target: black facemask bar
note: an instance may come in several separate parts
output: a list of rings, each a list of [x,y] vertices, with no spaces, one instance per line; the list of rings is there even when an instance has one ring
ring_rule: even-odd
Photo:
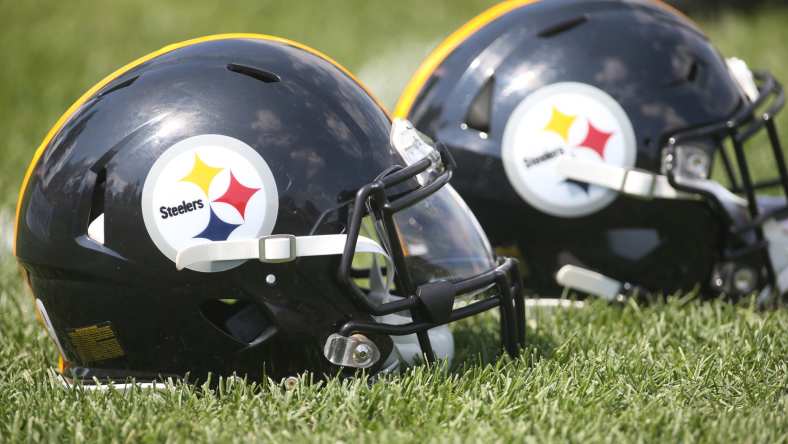
[[[728,221],[730,230],[728,234],[740,239],[746,236],[755,236],[756,242],[734,253],[728,259],[734,259],[758,253],[763,257],[769,282],[775,283],[775,274],[768,252],[768,243],[765,239],[762,228],[763,224],[770,219],[782,220],[788,216],[788,205],[761,212],[756,197],[756,190],[780,186],[783,197],[788,197],[788,171],[774,120],[775,115],[783,108],[785,100],[781,84],[767,72],[753,73],[758,86],[759,95],[756,100],[747,103],[729,120],[679,132],[669,138],[664,153],[666,174],[671,185],[678,190],[701,194],[709,199],[723,218]],[[687,177],[681,173],[678,160],[681,148],[713,139],[720,148],[717,152],[721,157],[721,162],[730,184],[730,190],[714,180]],[[745,143],[765,128],[779,175],[775,180],[755,181],[745,154]],[[750,219],[743,220],[732,217],[733,212],[729,210],[732,204],[731,194],[744,195]],[[726,141],[730,141],[735,158],[736,166],[723,148]],[[741,184],[737,179],[734,167],[738,167]]]
[[[340,327],[338,334],[347,337],[356,334],[378,334],[398,336],[416,334],[422,353],[428,362],[435,361],[435,356],[428,334],[429,329],[472,316],[496,307],[500,308],[501,341],[508,354],[514,357],[525,342],[525,305],[523,300],[521,279],[516,260],[509,258],[499,259],[495,268],[470,278],[440,280],[416,286],[408,270],[394,219],[395,213],[422,201],[448,184],[456,164],[446,148],[437,147],[444,170],[427,182],[410,191],[393,196],[393,189],[407,181],[415,181],[418,176],[434,166],[433,161],[426,157],[405,167],[394,167],[357,191],[349,217],[346,245],[340,260],[338,279],[348,290],[356,304],[371,315],[380,316],[406,311],[410,313],[412,322],[400,325],[353,320],[349,321]],[[352,264],[363,218],[368,214],[377,221],[387,239],[386,244],[396,271],[394,278],[397,291],[403,298],[377,304],[369,293],[356,284]],[[455,299],[462,295],[491,288],[498,291],[485,292],[489,297],[454,310]]]

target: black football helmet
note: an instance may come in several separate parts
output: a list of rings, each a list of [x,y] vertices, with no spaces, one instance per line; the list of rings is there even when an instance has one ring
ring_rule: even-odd
[[[511,1],[494,6],[451,35],[426,59],[400,97],[394,116],[410,119],[419,130],[450,148],[460,168],[453,184],[480,219],[495,247],[518,247],[525,263],[526,287],[546,296],[558,294],[564,286],[616,300],[639,289],[655,295],[702,286],[703,294],[736,297],[757,292],[763,297],[788,290],[788,245],[784,224],[788,175],[773,117],[784,105],[782,86],[767,72],[751,72],[741,59],[724,59],[694,23],[664,3],[641,0],[554,0],[550,1]]]
[[[204,381],[209,374],[280,378],[308,370],[322,376],[364,368],[373,373],[391,370],[424,354],[429,359],[452,357],[453,339],[445,324],[500,306],[503,345],[514,355],[524,340],[524,310],[515,260],[495,257],[473,214],[448,184],[455,164],[447,151],[436,149],[405,121],[391,121],[384,110],[344,68],[314,50],[287,40],[258,35],[234,34],[206,37],[165,47],[120,69],[89,90],[57,122],[34,155],[20,191],[14,250],[34,295],[39,313],[62,355],[61,372],[72,380],[155,381],[170,377]]]

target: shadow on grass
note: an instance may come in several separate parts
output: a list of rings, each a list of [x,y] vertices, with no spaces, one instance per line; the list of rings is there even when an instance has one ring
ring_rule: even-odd
[[[505,352],[500,341],[500,326],[497,314],[489,313],[474,317],[456,323],[453,327],[455,346],[455,354],[451,372],[461,372],[472,366],[486,366],[504,357]],[[550,357],[556,345],[554,340],[551,336],[539,333],[538,330],[526,327],[526,348],[520,352],[525,358],[528,366],[531,366],[542,359]]]

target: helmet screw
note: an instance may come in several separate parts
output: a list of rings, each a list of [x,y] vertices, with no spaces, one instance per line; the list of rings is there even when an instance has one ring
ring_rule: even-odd
[[[368,344],[361,343],[357,344],[353,352],[352,356],[355,363],[360,366],[367,364],[370,358],[372,351]]]
[[[734,274],[733,278],[733,282],[734,286],[738,292],[743,293],[748,293],[754,290],[756,285],[757,276],[754,270],[748,267],[744,267],[737,270]]]
[[[296,377],[290,376],[286,378],[285,377],[284,383],[286,390],[290,391],[294,390],[297,386],[298,384],[298,380]]]
[[[276,276],[273,274],[268,274],[265,279],[265,282],[270,286],[274,286],[276,283]]]

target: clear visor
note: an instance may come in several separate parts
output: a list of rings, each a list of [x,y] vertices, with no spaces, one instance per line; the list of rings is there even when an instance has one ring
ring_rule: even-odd
[[[496,265],[489,241],[476,218],[463,200],[451,186],[445,185],[431,195],[393,214],[393,223],[397,239],[390,239],[381,220],[376,223],[368,216],[363,219],[361,234],[385,246],[387,251],[393,252],[391,242],[396,242],[404,257],[404,264],[412,284],[417,286],[438,280],[463,280],[494,269]],[[418,187],[430,183],[445,172],[445,167],[431,140],[419,132],[406,120],[397,119],[392,123],[391,144],[409,166],[426,158],[431,160],[431,166],[415,177]],[[382,263],[355,255],[354,268],[379,267]],[[406,193],[413,190],[401,190]]]
[[[471,277],[494,268],[495,264],[491,247],[484,232],[474,215],[452,187],[446,186],[425,200],[396,214],[394,218],[400,237],[405,255],[405,261],[415,285],[419,285],[439,279],[462,279]]]

